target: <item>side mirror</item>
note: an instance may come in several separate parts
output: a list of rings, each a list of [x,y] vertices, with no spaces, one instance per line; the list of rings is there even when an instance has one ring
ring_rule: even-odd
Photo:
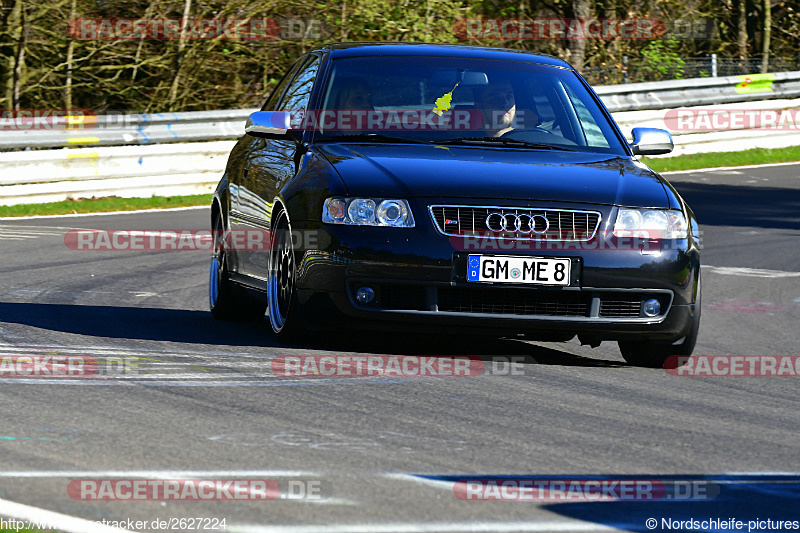
[[[291,113],[284,111],[259,111],[253,113],[249,116],[245,125],[245,133],[252,136],[266,138],[287,138],[298,139],[298,130],[293,130],[291,123]]]
[[[669,132],[661,129],[651,128],[633,128],[632,132],[633,138],[631,145],[634,155],[657,155],[669,153],[673,150],[674,146],[672,138]]]

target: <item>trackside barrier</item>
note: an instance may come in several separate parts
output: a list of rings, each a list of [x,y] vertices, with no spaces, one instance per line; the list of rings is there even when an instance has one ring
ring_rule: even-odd
[[[242,133],[244,121],[255,109],[149,114],[133,114],[111,113],[106,115],[73,117],[68,127],[47,129],[36,123],[26,126],[14,127],[6,111],[0,119],[0,150],[38,148],[141,145],[182,142],[195,142],[237,139]],[[594,87],[612,113],[637,110],[664,109],[781,98],[800,98],[800,71],[713,78],[701,78]]]
[[[213,141],[207,142],[137,146],[108,147],[93,149],[64,149],[0,153],[0,205],[11,205],[60,201],[69,198],[100,197],[104,196],[141,197],[211,193],[218,181],[235,141]]]
[[[0,205],[36,203],[95,196],[141,197],[206,193],[211,191],[220,178],[234,141],[242,135],[245,120],[254,109],[138,115],[112,114],[78,120],[68,128],[22,130],[4,127],[7,123],[0,123]],[[654,127],[671,130],[677,149],[666,157],[692,153],[741,150],[756,147],[774,148],[800,144],[800,130],[787,128],[780,129],[733,127],[717,131],[695,131],[675,129],[675,121],[667,120],[670,110],[684,110],[692,106],[710,106],[719,111],[744,109],[800,111],[800,72],[778,73],[595,87],[629,139],[632,127]]]
[[[595,87],[596,91],[611,112],[657,109],[697,106],[780,98],[800,98],[800,71],[710,78],[699,78]]]
[[[256,109],[211,111],[149,114],[132,114],[114,113],[103,115],[92,115],[76,111],[63,122],[45,117],[38,121],[32,119],[27,121],[17,119],[15,124],[13,115],[6,111],[0,119],[0,150],[14,149],[141,145],[194,142],[235,139],[242,135],[245,119]]]
[[[717,105],[654,110],[617,112],[612,114],[627,138],[631,140],[631,130],[635,127],[650,127],[668,130],[672,134],[675,145],[674,151],[668,155],[654,157],[670,157],[699,153],[740,151],[755,148],[778,148],[800,145],[800,98],[790,100],[769,100]],[[781,116],[790,122],[780,122]],[[768,119],[775,119],[775,123],[768,123]]]

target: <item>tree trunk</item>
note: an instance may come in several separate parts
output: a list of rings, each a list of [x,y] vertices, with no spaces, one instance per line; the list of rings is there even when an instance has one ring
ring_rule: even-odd
[[[747,45],[748,36],[747,33],[747,0],[738,0],[738,40],[739,58],[742,60],[746,60],[748,56]]]
[[[346,0],[342,4],[341,10],[340,27],[340,41],[344,42],[347,40],[346,19],[346,9],[347,5]]]
[[[576,70],[580,70],[584,67],[586,44],[586,39],[584,35],[569,41],[570,58],[570,62]],[[590,0],[573,0],[572,5],[575,18],[584,20],[591,17],[591,11]]]
[[[18,40],[18,34],[21,30],[21,18],[22,0],[17,0],[9,7],[4,6],[4,26],[2,28],[8,37],[7,42],[2,44],[1,54],[4,65],[2,70],[3,96],[4,105],[0,107],[12,107],[14,91],[14,81],[15,65],[18,50],[16,49],[15,45]]]
[[[135,55],[133,68],[131,74],[131,82],[135,81],[138,71],[139,63],[141,58],[142,52],[143,47],[146,41],[142,38],[137,45],[137,49]],[[156,4],[156,0],[154,0],[148,5],[144,18],[149,20],[153,18],[153,12]]]
[[[186,35],[189,17],[191,9],[192,0],[185,0],[183,15],[181,22],[181,29],[179,35],[178,49],[175,60],[175,74],[172,85],[170,89],[168,100],[168,107],[170,111],[174,111],[174,105],[177,98],[177,92],[180,85],[181,78],[182,62],[185,46],[186,48]]]
[[[64,102],[66,112],[71,112],[73,105],[72,83],[73,79],[73,62],[76,39],[74,38],[70,38],[68,44],[66,56],[66,75],[64,93]],[[72,0],[70,8],[70,21],[75,20],[77,12],[77,0]]]
[[[19,113],[20,109],[20,87],[23,74],[26,44],[26,25],[25,12],[21,2],[19,2],[19,24],[17,30],[15,39],[17,44],[17,50],[14,61],[14,66],[12,78],[12,91],[11,104],[14,111]]]
[[[770,45],[771,37],[771,0],[763,0],[763,26],[762,49],[762,57],[761,72],[766,74],[769,70]]]

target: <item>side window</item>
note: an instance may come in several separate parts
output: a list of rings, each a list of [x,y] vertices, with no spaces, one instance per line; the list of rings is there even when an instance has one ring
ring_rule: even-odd
[[[308,105],[315,78],[318,71],[320,62],[319,57],[312,55],[305,62],[289,85],[282,99],[278,108],[283,111],[291,112],[293,125],[299,126],[302,122],[306,109]]]
[[[277,105],[286,88],[294,77],[297,71],[303,63],[302,58],[301,60],[296,61],[269,96],[267,100],[261,109],[261,111],[273,111],[277,110]]]
[[[600,126],[590,111],[581,99],[571,87],[565,84],[565,88],[574,108],[584,132],[588,146],[605,148],[609,148],[609,144]]]

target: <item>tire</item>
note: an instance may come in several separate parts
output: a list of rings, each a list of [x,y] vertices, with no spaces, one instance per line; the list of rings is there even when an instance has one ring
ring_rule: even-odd
[[[227,267],[227,253],[224,246],[225,240],[225,232],[221,215],[217,215],[214,221],[212,234],[213,246],[209,275],[209,304],[212,315],[216,320],[231,321],[251,321],[262,317],[264,313],[264,305],[259,303],[248,297],[244,290],[229,279],[229,275]]]
[[[678,357],[670,358],[674,356],[690,356],[695,347],[699,331],[701,311],[701,289],[700,282],[698,278],[697,295],[695,303],[695,312],[690,330],[680,344],[668,344],[644,341],[632,342],[619,342],[619,348],[623,358],[629,365],[648,368],[666,368],[673,369],[683,365],[685,361],[681,362]]]
[[[272,240],[270,251],[267,290],[267,312],[270,325],[277,338],[283,342],[293,342],[298,340],[304,331],[299,314],[299,307],[296,290],[296,264],[290,223],[285,211],[281,208],[274,217]]]

